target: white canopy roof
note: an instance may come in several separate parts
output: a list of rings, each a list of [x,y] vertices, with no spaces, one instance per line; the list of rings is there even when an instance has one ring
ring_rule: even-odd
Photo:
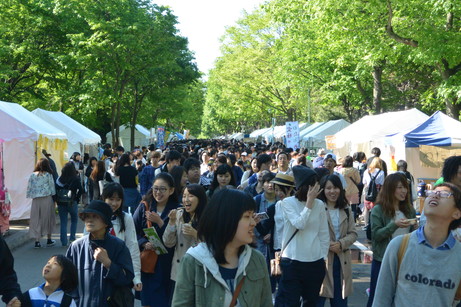
[[[301,142],[305,144],[305,146],[312,147],[320,147],[324,148],[326,145],[325,136],[332,135],[340,131],[351,124],[343,119],[338,120],[333,120],[329,121],[318,127],[309,133],[305,134],[302,138]]]
[[[271,129],[272,128],[261,128],[263,129],[259,129],[254,131],[250,134],[250,138],[257,138],[263,134]]]
[[[316,129],[322,126],[326,122],[316,122],[308,126],[303,128],[302,131],[300,128],[300,132],[299,134],[301,140],[306,134],[310,133]]]
[[[142,125],[136,124],[135,127],[135,137],[134,146],[145,146],[149,145],[150,139],[150,131]],[[126,150],[130,144],[131,136],[131,132],[130,128],[126,125],[121,125],[119,129],[119,141],[121,146],[125,147]],[[114,143],[110,130],[106,135],[107,140],[112,143]]]
[[[96,133],[86,127],[70,117],[65,114],[61,112],[56,112],[43,110],[43,109],[38,108],[31,112],[46,121],[61,130],[67,134],[68,142],[76,144],[76,143],[87,144],[96,144],[101,142],[101,137]]]
[[[31,140],[36,141],[41,134],[49,139],[66,139],[67,137],[65,133],[35,115],[20,105],[15,103],[11,103],[0,101],[0,138],[5,141],[18,140]]]

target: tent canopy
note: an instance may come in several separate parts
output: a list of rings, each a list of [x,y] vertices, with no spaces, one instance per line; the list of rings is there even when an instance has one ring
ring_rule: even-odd
[[[20,105],[15,103],[11,103],[0,101],[0,138],[5,141],[18,140],[30,140],[37,141],[41,135],[49,139],[66,139],[67,137],[65,133],[30,112]]]
[[[326,123],[324,122],[316,122],[306,127],[302,130],[300,128],[300,132],[299,134],[301,140],[306,134],[307,134],[312,132]]]
[[[335,134],[335,140],[337,149],[344,147],[347,143],[352,144],[363,144],[372,142],[385,137],[385,136],[393,134],[413,128],[425,121],[428,117],[427,115],[416,109],[412,109],[403,111],[391,112],[375,115],[367,115]],[[369,152],[364,147],[362,151]]]
[[[101,137],[97,134],[83,125],[73,119],[65,114],[61,112],[56,112],[43,110],[43,109],[38,108],[31,112],[46,121],[52,125],[56,127],[67,134],[68,142],[76,144],[76,143],[87,144],[96,144],[101,142]]]
[[[406,147],[418,147],[419,145],[442,146],[452,146],[461,145],[461,122],[458,121],[450,117],[439,111],[437,111],[423,123],[414,129],[404,135],[406,142]]]
[[[135,127],[135,137],[134,146],[145,146],[149,145],[150,139],[150,131],[142,125],[136,124]],[[120,145],[126,149],[130,146],[131,134],[131,128],[126,125],[121,125],[119,129],[119,139]],[[111,141],[113,143],[111,132],[106,133],[106,139]]]
[[[311,147],[326,147],[325,136],[332,135],[340,131],[351,124],[343,119],[338,120],[332,120],[325,123],[317,127],[317,128],[306,134],[302,138],[302,142],[307,143]]]

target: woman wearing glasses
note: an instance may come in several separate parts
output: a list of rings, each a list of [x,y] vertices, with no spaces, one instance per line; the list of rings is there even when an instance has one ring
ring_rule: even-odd
[[[383,257],[388,244],[394,237],[411,232],[417,227],[415,222],[416,214],[415,209],[410,205],[408,181],[403,173],[395,173],[387,176],[379,193],[377,198],[375,207],[373,207],[371,214],[372,243],[373,259],[371,268],[370,285],[370,292],[367,307],[371,307],[373,302],[376,285]]]
[[[144,230],[150,223],[161,239],[169,222],[168,216],[171,210],[176,209],[179,205],[175,191],[175,186],[173,177],[169,173],[163,172],[155,176],[152,188],[148,191],[133,215],[139,246],[141,251],[146,250],[154,250],[154,246],[147,240]],[[171,267],[174,250],[167,248],[168,253],[159,255],[155,266],[154,273],[148,273],[141,271],[141,279],[143,286],[142,291],[137,293],[136,297],[141,299],[142,306],[169,306],[170,297],[172,292],[170,278]]]

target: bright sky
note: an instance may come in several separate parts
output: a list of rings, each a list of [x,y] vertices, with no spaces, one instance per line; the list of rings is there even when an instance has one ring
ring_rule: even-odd
[[[232,26],[242,15],[243,10],[250,12],[264,2],[263,0],[153,0],[157,5],[169,6],[178,18],[178,28],[182,36],[187,37],[189,41],[189,49],[194,52],[198,68],[203,72],[207,74],[210,69],[214,67],[214,62],[220,55],[220,49],[219,39],[225,32],[226,26]]]

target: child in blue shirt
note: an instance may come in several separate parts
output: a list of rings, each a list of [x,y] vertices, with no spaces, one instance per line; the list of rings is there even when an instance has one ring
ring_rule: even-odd
[[[75,289],[78,283],[77,270],[73,263],[63,255],[56,255],[51,257],[43,268],[42,275],[45,279],[45,283],[24,293],[21,302],[21,306],[32,307],[47,307],[51,306],[60,307],[77,307],[71,296],[65,293]]]

